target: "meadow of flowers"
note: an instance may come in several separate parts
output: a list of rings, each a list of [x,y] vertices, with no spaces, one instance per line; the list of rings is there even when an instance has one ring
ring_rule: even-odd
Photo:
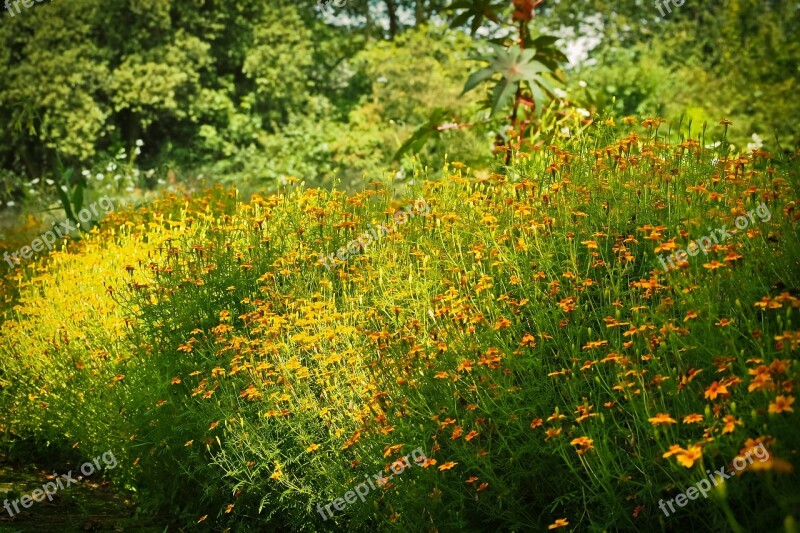
[[[241,199],[235,190],[213,189],[199,196],[166,196],[144,208],[114,211],[81,242],[17,269],[3,283],[18,293],[6,310],[0,333],[0,428],[6,437],[75,448],[88,458],[112,449],[120,465],[108,474],[120,491],[133,491],[143,514],[169,511],[186,530],[511,531],[575,530],[795,531],[800,511],[800,429],[795,401],[800,343],[800,154],[729,153],[724,145],[707,149],[703,137],[668,140],[658,119],[597,124],[583,134],[534,150],[483,178],[456,161],[445,166],[445,179],[397,192],[378,180],[357,195],[311,189],[291,180],[279,194]],[[409,220],[362,252],[328,269],[320,260],[420,197],[430,211]],[[658,506],[759,445],[770,453],[667,517]],[[426,459],[325,520],[315,509],[383,471],[418,447]],[[665,272],[657,259],[726,224],[733,237]],[[771,217],[738,231],[729,222],[764,203]]]

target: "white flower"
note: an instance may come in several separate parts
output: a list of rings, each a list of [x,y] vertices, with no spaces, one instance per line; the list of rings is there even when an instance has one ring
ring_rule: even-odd
[[[13,207],[15,204],[16,203],[12,201],[8,201],[6,204],[7,207]]]
[[[86,177],[90,176],[90,171],[88,169],[84,169],[82,172],[82,174],[85,178]]]
[[[33,180],[29,183],[29,186],[32,186],[37,184],[41,181],[39,180],[41,179],[37,178]]]
[[[144,143],[141,139],[137,139],[135,143],[137,147],[140,147],[144,145]]]
[[[705,148],[709,149],[713,148],[717,148],[722,143],[719,141],[714,142],[714,143],[706,145]]]
[[[570,131],[569,127],[562,127],[560,131],[563,137],[569,137],[570,135]]]
[[[559,98],[563,99],[567,98],[568,94],[567,92],[560,88],[554,88],[553,91],[554,95]]]
[[[117,181],[121,180],[122,178],[122,176],[118,174],[114,176],[114,180]]]
[[[94,177],[99,181],[103,181],[105,176],[101,173],[99,173]]]
[[[591,113],[587,110],[583,108],[578,108],[577,107],[576,112],[585,118],[587,118],[591,116]]]
[[[47,179],[46,178],[45,183],[48,185],[53,185],[55,182],[53,180]]]
[[[108,163],[106,170],[107,172],[111,172],[115,171],[117,167],[115,163],[111,162]]]
[[[375,80],[377,81],[375,82],[382,83],[387,83],[389,79],[384,76],[381,76]]]
[[[138,155],[141,154],[141,149],[137,146],[134,151],[134,155]]]
[[[587,87],[587,83],[583,80],[580,80],[578,83],[578,85],[582,88],[583,88]]]
[[[163,185],[167,183],[165,180],[159,178],[157,181],[158,184]]]
[[[754,132],[751,137],[753,141],[752,143],[748,143],[746,147],[748,151],[758,150],[763,147],[763,140]]]
[[[134,187],[132,186],[130,186],[126,188],[126,191],[131,193],[135,191]]]

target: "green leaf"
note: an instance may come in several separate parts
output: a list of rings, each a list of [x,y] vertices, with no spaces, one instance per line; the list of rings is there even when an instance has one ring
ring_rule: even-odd
[[[66,191],[69,191],[69,179],[72,175],[73,169],[69,168],[62,174],[62,184],[56,187],[58,196],[68,219],[77,223],[78,221],[72,209],[72,204]]]
[[[518,86],[518,82],[513,82],[509,79],[505,79],[496,85],[493,91],[491,113],[493,115],[513,96]]]
[[[446,110],[437,107],[431,114],[428,121],[416,129],[412,135],[403,143],[393,157],[393,161],[397,161],[406,153],[410,151],[414,153],[418,152],[430,138],[440,133],[438,129],[446,115]]]
[[[479,84],[484,81],[490,78],[496,72],[491,69],[485,68],[472,73],[469,77],[465,85],[461,94],[463,95],[473,89]]]
[[[478,31],[486,19],[496,23],[501,22],[497,14],[506,7],[507,2],[500,0],[459,0],[454,2],[448,7],[448,11],[454,11],[465,10],[453,18],[450,25],[452,28],[463,27],[471,18],[470,29],[473,34]]]
[[[82,181],[77,183],[75,190],[73,194],[73,199],[74,211],[77,215],[81,212],[83,204],[84,198],[84,191],[85,187]]]
[[[545,48],[550,47],[557,42],[560,38],[556,36],[546,35],[542,35],[530,41],[529,47],[536,48]]]

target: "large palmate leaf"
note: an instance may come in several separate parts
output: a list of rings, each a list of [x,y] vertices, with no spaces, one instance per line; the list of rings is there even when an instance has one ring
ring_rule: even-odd
[[[532,48],[522,49],[516,45],[506,48],[491,43],[491,52],[485,56],[473,58],[487,63],[489,65],[471,74],[466,83],[462,95],[498,74],[502,77],[493,88],[491,99],[491,114],[495,114],[499,110],[503,108],[513,96],[521,83],[525,83],[530,88],[536,103],[540,104],[544,98],[544,94],[540,86],[550,91],[550,86],[542,74],[552,70],[546,65],[536,59],[537,50]]]

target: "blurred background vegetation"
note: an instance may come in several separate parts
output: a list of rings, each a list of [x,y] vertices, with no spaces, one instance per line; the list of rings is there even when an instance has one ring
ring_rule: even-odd
[[[478,47],[507,30],[477,15],[513,4],[499,0],[293,0],[140,1],[56,0],[12,14],[5,11],[0,29],[0,121],[7,125],[0,133],[0,213],[16,217],[27,212],[58,207],[57,186],[74,187],[136,200],[153,190],[206,180],[232,183],[245,192],[270,191],[294,176],[313,185],[358,189],[373,179],[411,180],[422,168],[440,168],[445,156],[479,169],[492,167],[492,145],[502,132],[497,123],[484,123],[479,91],[460,96]],[[562,37],[558,44],[569,57],[553,109],[562,116],[570,109],[586,117],[661,116],[699,131],[703,122],[734,121],[728,138],[739,149],[791,150],[798,144],[798,75],[800,68],[800,8],[791,0],[723,0],[685,3],[662,16],[651,0],[619,3],[579,0],[538,4],[535,22],[540,31]],[[435,115],[443,123],[478,125],[442,130],[419,150],[394,157],[404,141]],[[569,129],[552,123],[554,134],[569,135]]]

